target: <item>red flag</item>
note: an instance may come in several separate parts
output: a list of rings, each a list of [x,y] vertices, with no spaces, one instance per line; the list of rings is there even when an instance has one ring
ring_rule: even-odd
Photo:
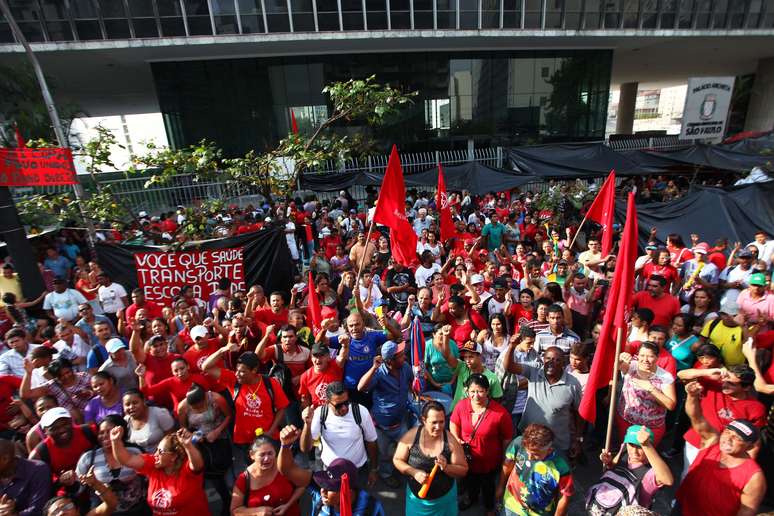
[[[445,180],[440,162],[438,165],[438,181],[436,197],[436,207],[439,213],[439,221],[441,241],[443,242],[456,237],[456,229],[453,222],[445,185]]]
[[[340,507],[339,512],[340,516],[352,516],[352,498],[350,488],[350,484],[348,474],[344,473],[341,478],[340,497]]]
[[[294,134],[298,134],[299,130],[298,131],[298,126],[294,112],[292,108],[290,109],[291,121],[291,125],[292,133]]]
[[[316,332],[320,330],[322,318],[321,309],[312,274],[311,269],[308,274],[308,300],[307,315],[312,324],[313,331]]]
[[[14,127],[15,131],[15,135],[17,143],[17,147],[21,148],[25,148],[26,146],[26,142],[21,133],[17,124],[15,124]]]
[[[615,171],[612,170],[586,213],[586,218],[597,222],[603,226],[603,230],[601,246],[601,253],[603,257],[609,255],[612,249],[613,225],[613,220],[615,205]]]
[[[376,206],[372,222],[382,224],[390,228],[391,242],[393,257],[399,262],[406,266],[410,266],[415,261],[416,253],[417,237],[405,214],[405,187],[403,174],[397,148],[393,146]]]
[[[599,389],[607,386],[612,378],[613,366],[616,359],[616,338],[619,328],[623,333],[624,341],[626,336],[626,315],[630,308],[634,281],[634,264],[637,257],[638,233],[637,213],[633,193],[629,193],[625,226],[622,236],[616,263],[614,277],[606,304],[607,309],[604,316],[599,338],[587,383],[579,409],[580,416],[593,423],[596,417],[596,394]]]

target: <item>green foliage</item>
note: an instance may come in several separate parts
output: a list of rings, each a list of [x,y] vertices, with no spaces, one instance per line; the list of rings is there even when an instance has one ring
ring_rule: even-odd
[[[164,184],[172,177],[179,174],[191,174],[195,181],[212,180],[220,171],[223,151],[212,142],[203,139],[196,145],[192,145],[184,149],[177,150],[158,146],[152,143],[146,143],[149,152],[144,155],[131,155],[129,173],[136,173],[149,168],[153,173],[145,184],[145,188],[158,184]]]

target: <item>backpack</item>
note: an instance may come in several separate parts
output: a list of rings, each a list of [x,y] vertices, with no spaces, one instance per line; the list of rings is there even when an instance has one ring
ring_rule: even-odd
[[[650,469],[650,465],[643,465],[633,469],[626,467],[628,463],[625,450],[617,465],[603,474],[599,481],[590,488],[586,500],[586,509],[589,514],[595,516],[613,516],[623,507],[636,505],[643,479]]]

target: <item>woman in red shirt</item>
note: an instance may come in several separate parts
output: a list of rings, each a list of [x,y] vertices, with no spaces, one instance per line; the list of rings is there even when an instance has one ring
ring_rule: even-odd
[[[675,282],[679,281],[679,276],[676,268],[671,265],[671,257],[670,252],[666,249],[660,249],[657,254],[656,263],[650,262],[644,266],[642,274],[646,281],[653,275],[659,275],[663,277],[667,280],[667,284],[665,288],[667,292],[671,291]]]
[[[278,471],[277,464],[278,447],[276,442],[266,436],[262,435],[255,439],[250,448],[249,455],[252,462],[235,480],[230,508],[233,515],[238,516],[254,514],[257,509],[268,509],[286,516],[300,516],[299,500],[306,487],[302,485],[296,485]]]
[[[192,441],[193,435],[185,429],[181,429],[164,437],[154,454],[143,454],[137,455],[129,453],[123,443],[123,428],[116,426],[109,432],[114,456],[123,465],[131,468],[149,479],[147,501],[155,516],[202,516],[211,514],[205,492],[202,472],[204,467],[203,457]]]
[[[493,514],[495,501],[494,495],[497,475],[502,462],[505,447],[513,437],[513,427],[510,415],[504,407],[489,397],[489,380],[482,374],[471,374],[466,383],[467,398],[462,399],[455,407],[450,419],[450,432],[469,452],[472,460],[468,460],[469,468],[467,476],[462,480],[463,498],[459,508],[463,511],[471,506],[477,499],[480,490],[482,494],[484,507],[488,514]]]

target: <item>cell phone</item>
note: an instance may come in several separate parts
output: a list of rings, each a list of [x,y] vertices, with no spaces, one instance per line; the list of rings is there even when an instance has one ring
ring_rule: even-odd
[[[600,286],[609,286],[609,280],[603,279],[601,279],[597,281],[597,285]]]

